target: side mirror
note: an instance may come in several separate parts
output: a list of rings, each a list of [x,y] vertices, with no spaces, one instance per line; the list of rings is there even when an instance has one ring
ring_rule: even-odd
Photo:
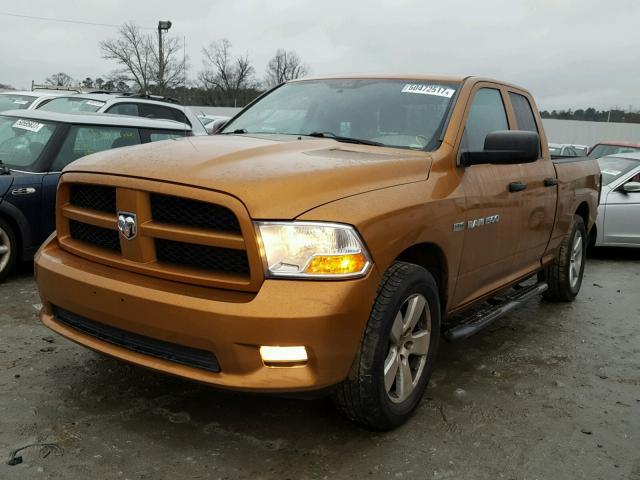
[[[640,182],[635,182],[631,181],[633,182],[628,182],[626,183],[622,186],[622,190],[627,193],[631,193],[640,192]]]
[[[221,130],[222,130],[229,120],[225,119],[217,119],[212,122],[211,127],[211,133],[214,134]]]
[[[540,140],[537,132],[509,130],[511,131],[495,131],[490,133],[486,136],[483,151],[467,151],[463,152],[461,158],[463,165],[494,164],[510,164],[531,163],[536,161],[539,157]]]

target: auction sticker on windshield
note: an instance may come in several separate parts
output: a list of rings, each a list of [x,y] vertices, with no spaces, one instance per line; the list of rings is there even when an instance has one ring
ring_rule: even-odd
[[[92,100],[88,100],[87,102],[86,100],[86,104],[92,106],[101,107],[103,106],[105,102],[96,101]]]
[[[36,133],[40,131],[44,124],[24,119],[19,119],[12,125],[14,128],[18,128],[30,131]]]
[[[445,87],[438,85],[410,84],[405,84],[400,93],[411,93],[429,95],[451,98],[455,92],[455,89]]]
[[[30,102],[27,100],[14,100],[13,103],[15,104],[24,105]]]

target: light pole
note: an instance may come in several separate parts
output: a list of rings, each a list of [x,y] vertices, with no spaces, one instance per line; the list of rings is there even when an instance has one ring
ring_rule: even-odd
[[[162,84],[164,77],[164,66],[163,49],[162,32],[170,29],[172,25],[172,21],[158,21],[158,47],[159,53],[158,76],[158,87]],[[161,89],[164,90],[164,88]]]

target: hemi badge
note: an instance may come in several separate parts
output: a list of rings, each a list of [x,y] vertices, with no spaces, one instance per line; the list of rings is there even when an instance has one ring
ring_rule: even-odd
[[[465,226],[465,223],[463,222],[458,222],[453,224],[453,230],[454,232],[458,232],[464,230]]]

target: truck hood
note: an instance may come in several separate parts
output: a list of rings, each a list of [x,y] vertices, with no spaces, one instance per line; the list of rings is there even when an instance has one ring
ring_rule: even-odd
[[[423,180],[427,178],[431,163],[430,156],[424,152],[341,143],[330,139],[300,139],[296,136],[279,136],[216,135],[204,137],[192,137],[106,151],[87,156],[69,165],[64,171],[112,174],[170,182],[205,188],[233,195],[245,204],[253,219],[291,219],[314,207],[349,196],[395,185]]]

